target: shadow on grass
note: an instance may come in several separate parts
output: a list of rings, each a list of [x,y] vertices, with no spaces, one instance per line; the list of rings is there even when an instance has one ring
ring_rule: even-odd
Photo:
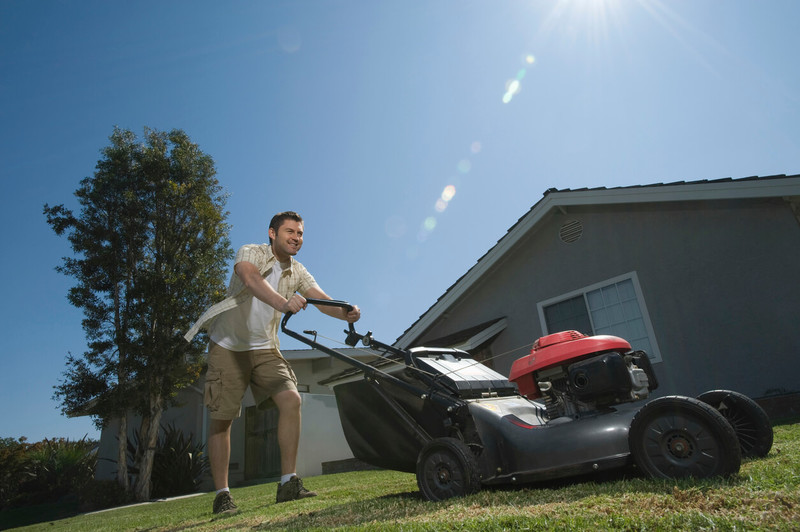
[[[77,501],[71,502],[52,503],[35,505],[4,510],[0,511],[0,530],[32,525],[34,524],[58,520],[79,515],[79,506]]]

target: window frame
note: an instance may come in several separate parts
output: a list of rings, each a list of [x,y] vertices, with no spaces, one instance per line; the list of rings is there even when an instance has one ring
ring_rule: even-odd
[[[652,350],[648,355],[652,363],[659,363],[663,361],[644,297],[636,271],[632,271],[613,278],[607,279],[537,303],[537,310],[543,335],[547,335],[557,331],[549,331],[546,322],[544,308],[579,296],[583,298],[589,321],[595,334],[596,327],[592,318],[587,295],[590,292],[611,286],[623,281],[631,280],[643,322]]]

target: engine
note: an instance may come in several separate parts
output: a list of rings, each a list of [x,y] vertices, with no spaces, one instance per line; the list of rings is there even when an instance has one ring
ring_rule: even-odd
[[[583,413],[594,412],[613,405],[635,401],[646,398],[651,390],[657,389],[658,384],[646,353],[642,351],[633,351],[627,341],[614,336],[588,336],[575,331],[565,331],[540,338],[536,341],[530,354],[514,362],[508,379],[518,385],[520,393],[528,398],[541,400],[546,406],[548,418],[578,417]]]

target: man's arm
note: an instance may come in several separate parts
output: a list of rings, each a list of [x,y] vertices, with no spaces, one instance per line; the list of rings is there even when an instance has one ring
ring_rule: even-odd
[[[348,312],[346,308],[323,305],[315,305],[320,311],[332,317],[345,320],[350,323],[354,323],[360,319],[360,309],[354,305],[352,310]],[[332,298],[325,293],[320,287],[313,287],[306,290],[305,295],[312,298],[331,300]]]
[[[271,306],[280,312],[285,313],[289,312],[296,313],[305,308],[307,305],[306,299],[299,294],[295,294],[288,300],[282,296],[264,279],[256,266],[249,262],[244,261],[238,263],[233,267],[236,274],[255,297]]]

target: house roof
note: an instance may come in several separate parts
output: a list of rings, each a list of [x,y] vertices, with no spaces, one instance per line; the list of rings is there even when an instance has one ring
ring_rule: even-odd
[[[512,251],[519,240],[556,208],[565,213],[568,207],[586,205],[618,205],[660,202],[695,201],[777,197],[782,198],[793,198],[792,206],[800,222],[800,210],[797,206],[800,195],[800,174],[792,175],[756,176],[737,179],[727,178],[714,180],[684,181],[609,188],[605,187],[572,189],[547,189],[540,200],[508,230],[506,234],[462,276],[424,313],[396,340],[395,345],[401,348],[406,348],[435,323],[438,318],[488,272],[496,264]]]

